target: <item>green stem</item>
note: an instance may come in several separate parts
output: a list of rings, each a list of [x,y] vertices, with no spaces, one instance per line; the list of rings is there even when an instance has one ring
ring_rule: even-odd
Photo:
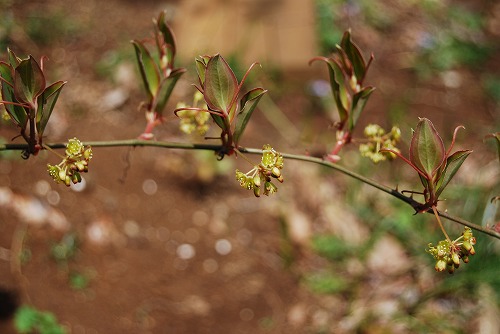
[[[437,220],[438,224],[442,231],[446,239],[450,244],[451,246],[452,242],[443,225],[437,211],[437,209],[434,204],[431,208]]]
[[[422,207],[422,204],[396,190],[379,183],[356,173],[335,163],[323,160],[323,159],[306,155],[299,155],[287,153],[281,153],[284,158],[318,164],[335,170],[376,188],[408,204],[416,210]],[[224,147],[220,145],[200,144],[170,142],[152,141],[137,139],[131,139],[127,140],[103,141],[91,141],[82,143],[85,145],[89,145],[93,147],[157,147],[173,149],[198,150],[208,150],[217,153]],[[437,215],[459,224],[463,225],[496,238],[500,240],[500,233],[443,212],[436,211]],[[0,151],[9,150],[23,150],[27,149],[27,144],[0,144]],[[262,155],[262,150],[253,148],[243,148],[239,147],[239,152],[244,153]],[[66,149],[66,143],[53,143],[43,145],[55,149]],[[432,208],[425,212],[434,214]]]

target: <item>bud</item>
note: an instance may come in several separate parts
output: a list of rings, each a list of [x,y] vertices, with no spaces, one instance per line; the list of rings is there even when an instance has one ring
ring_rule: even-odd
[[[391,139],[395,141],[399,141],[401,137],[401,131],[398,126],[393,126],[391,130],[390,135]]]
[[[62,169],[59,169],[58,176],[60,180],[64,182],[66,178],[67,174],[66,176],[66,171]]]
[[[271,169],[271,173],[274,178],[280,178],[281,174],[281,172],[279,168],[278,167],[274,167]]]
[[[469,253],[470,255],[474,255],[475,254],[475,250],[473,246],[472,245],[469,251]]]
[[[457,253],[453,252],[451,256],[452,261],[454,265],[454,266],[458,268],[458,267],[460,263],[460,259]]]
[[[350,83],[349,81],[352,90],[356,93],[360,91],[361,88],[360,85],[359,85],[356,77],[355,74],[353,74],[350,79]]]
[[[465,249],[466,253],[469,253],[473,247],[470,242],[471,241],[464,241],[462,245],[463,249]]]
[[[260,175],[258,174],[256,174],[253,178],[253,183],[255,186],[256,187],[260,187],[261,183]]]
[[[254,185],[253,190],[255,197],[260,197],[260,188],[259,186],[255,186]]]
[[[92,150],[90,146],[86,149],[85,150],[83,154],[85,160],[87,161],[91,159],[92,157]]]
[[[162,70],[166,69],[168,65],[168,59],[166,55],[163,55],[160,60],[160,66]]]
[[[80,172],[84,171],[85,167],[85,164],[83,164],[83,161],[78,161],[76,162],[75,162],[74,166],[76,166],[76,167]]]
[[[436,263],[435,268],[436,271],[441,272],[445,270],[447,266],[447,265],[446,261],[442,260],[438,260]]]
[[[277,192],[277,188],[273,183],[268,181],[268,182],[265,183],[265,190],[264,194],[267,195],[272,194]]]
[[[81,182],[82,179],[80,173],[76,172],[72,175],[72,180],[73,184],[75,184]]]
[[[370,137],[378,137],[384,135],[385,132],[382,127],[377,124],[370,124],[365,127],[364,132],[365,136]]]

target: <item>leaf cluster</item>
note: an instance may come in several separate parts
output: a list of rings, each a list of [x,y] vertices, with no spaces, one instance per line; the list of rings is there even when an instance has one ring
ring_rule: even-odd
[[[47,86],[43,68],[43,57],[39,64],[31,55],[24,59],[19,58],[12,50],[8,49],[9,62],[0,62],[1,95],[3,100],[0,103],[4,105],[7,113],[11,121],[20,128],[21,135],[29,145],[29,149],[25,153],[25,158],[32,154],[37,154],[42,146],[42,140],[44,131],[62,89],[66,82],[64,81],[59,81]]]

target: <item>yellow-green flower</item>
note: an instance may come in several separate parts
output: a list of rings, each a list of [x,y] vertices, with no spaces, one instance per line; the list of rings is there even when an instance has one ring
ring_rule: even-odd
[[[236,178],[242,187],[249,190],[253,190],[256,197],[260,197],[261,193],[261,189],[263,189],[263,194],[267,196],[271,194],[276,193],[278,189],[274,183],[272,183],[272,178],[276,178],[279,182],[283,182],[283,177],[281,172],[284,162],[282,155],[276,151],[269,145],[263,145],[263,155],[260,164],[253,167],[250,171],[246,173],[236,170]]]
[[[79,139],[74,138],[67,141],[65,156],[61,162],[57,165],[47,164],[47,170],[56,183],[63,183],[67,186],[81,182],[82,178],[80,174],[82,172],[88,172],[88,164],[92,156],[92,150],[90,146],[85,147]]]

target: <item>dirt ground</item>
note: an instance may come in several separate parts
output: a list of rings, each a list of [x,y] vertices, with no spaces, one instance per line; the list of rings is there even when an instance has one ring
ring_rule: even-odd
[[[405,328],[377,316],[366,326],[356,327],[362,316],[354,311],[370,296],[370,305],[381,314],[390,313],[400,294],[432,287],[440,280],[431,268],[421,267],[418,275],[408,267],[408,255],[400,242],[389,236],[378,246],[384,260],[352,261],[345,277],[365,282],[354,296],[314,294],[304,283],[304,273],[325,266],[327,262],[310,249],[309,242],[313,233],[334,232],[353,243],[366,240],[370,231],[343,202],[342,193],[347,186],[344,177],[327,175],[315,167],[286,161],[284,183],[275,197],[259,198],[240,188],[234,178],[234,168],[246,168],[245,162],[225,158],[221,168],[209,154],[147,148],[95,148],[83,189],[68,188],[52,183],[45,169],[46,163],[55,163],[58,158],[46,152],[28,160],[0,159],[0,288],[15,291],[20,301],[53,313],[70,333],[346,333],[358,328],[363,333],[405,333]],[[11,6],[14,18],[22,22],[33,16],[51,15],[60,19],[62,27],[47,25],[36,29],[54,28],[56,36],[45,44],[32,41],[19,27],[12,32],[14,51],[49,57],[46,67],[52,79],[68,80],[48,129],[49,142],[63,141],[75,136],[84,141],[136,138],[144,128],[144,116],[136,110],[142,99],[140,83],[137,79],[130,40],[150,35],[151,20],[163,7],[182,14],[180,2],[110,0],[106,1],[29,1]],[[407,36],[395,29],[382,34],[351,22],[357,43],[376,54],[376,59],[369,81],[380,88],[369,103],[365,123],[377,120],[399,101],[408,102],[407,116],[413,124],[417,116],[431,117],[436,126],[447,133],[462,122],[477,139],[498,123],[498,110],[474,84],[463,90],[446,87],[441,80],[419,83],[401,60],[408,47],[402,42]],[[276,128],[259,110],[255,114],[243,144],[254,148],[270,142],[278,150],[294,153],[324,153],[331,146],[314,130],[329,123],[325,115],[315,111],[314,101],[307,97],[303,82],[326,77],[326,69],[319,65],[309,67],[304,59],[305,68],[281,69],[282,82],[272,84],[273,77],[263,70],[255,72],[297,129]],[[194,77],[190,58],[179,60],[191,73],[185,76],[174,92],[169,110],[173,109],[176,101],[190,99]],[[178,131],[176,117],[169,116],[166,123],[155,131],[158,140],[190,141]],[[51,248],[62,240],[71,241],[74,236],[76,253],[70,260],[56,262],[51,256]],[[20,272],[9,258],[22,240],[27,256]],[[474,140],[470,145],[489,161],[493,159],[480,140]],[[411,20],[411,8],[401,7],[400,20],[419,25],[418,17]],[[461,70],[462,82],[472,82],[478,78],[473,71]],[[16,134],[13,128],[1,123],[2,138],[12,138]],[[11,321],[0,322],[0,333],[14,333]],[[71,277],[83,277],[89,282],[83,287],[71,286]],[[103,78],[115,60],[119,60],[110,79]],[[173,29],[177,20],[196,20],[195,10],[190,17],[174,17]],[[225,1],[213,1],[211,6],[223,6]],[[478,320],[467,328],[478,329]],[[447,105],[438,104],[445,97]],[[291,253],[294,260],[286,262]]]

